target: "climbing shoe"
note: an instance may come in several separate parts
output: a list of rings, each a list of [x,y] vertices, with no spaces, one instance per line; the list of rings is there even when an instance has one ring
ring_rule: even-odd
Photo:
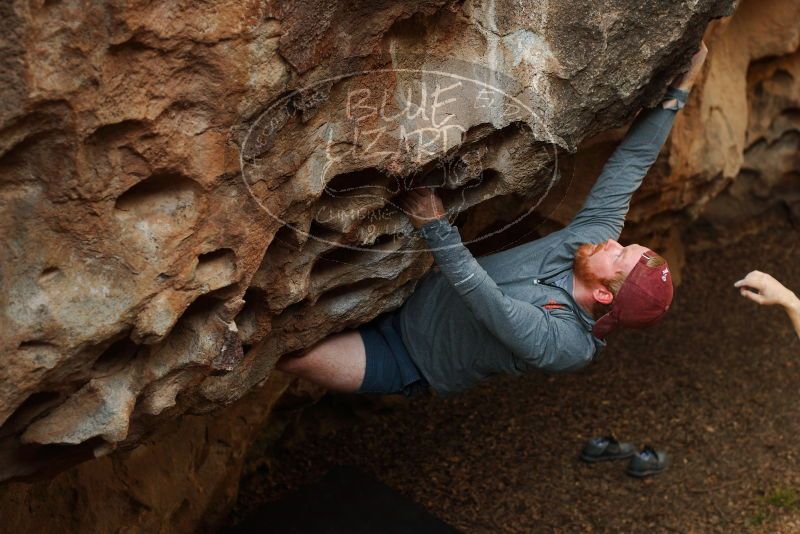
[[[588,440],[581,452],[580,457],[583,461],[592,463],[602,461],[624,459],[631,457],[635,454],[635,449],[633,445],[629,443],[620,443],[612,436],[607,436],[603,437],[596,437]]]
[[[645,446],[642,451],[632,457],[626,470],[627,474],[636,477],[643,477],[659,473],[665,469],[667,465],[667,454],[662,451],[655,451],[651,446]]]

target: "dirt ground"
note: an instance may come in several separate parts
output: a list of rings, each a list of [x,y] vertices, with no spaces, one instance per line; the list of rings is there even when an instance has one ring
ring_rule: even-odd
[[[390,402],[331,395],[303,412],[288,403],[251,453],[232,520],[239,521],[260,504],[317,479],[337,464],[355,466],[401,492],[465,533],[604,532],[800,532],[800,343],[780,309],[760,308],[739,296],[732,283],[754,268],[770,272],[790,286],[800,289],[800,234],[787,224],[725,246],[691,253],[669,317],[650,331],[625,333],[611,339],[605,354],[580,373],[550,376],[542,374],[492,380],[471,392],[452,397]],[[641,481],[624,474],[625,461],[588,466],[576,458],[585,439],[610,432],[639,446],[648,443],[668,452],[672,464],[665,473]]]

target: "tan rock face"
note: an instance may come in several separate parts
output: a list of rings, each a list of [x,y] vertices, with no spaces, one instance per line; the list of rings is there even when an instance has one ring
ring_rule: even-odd
[[[747,78],[747,123],[742,144],[741,163],[734,178],[728,182],[726,189],[713,198],[700,217],[720,234],[725,228],[741,225],[743,221],[755,219],[774,207],[785,207],[796,220],[800,213],[800,36],[795,28],[794,39],[794,51],[781,55],[782,46],[764,50],[765,57],[751,63]],[[800,6],[793,14],[800,17]],[[786,35],[789,44],[792,36]]]
[[[799,102],[797,58],[800,41],[800,2],[771,0],[766,2],[742,2],[734,16],[709,27],[708,39],[712,42],[704,82],[692,96],[690,113],[682,114],[677,120],[663,167],[657,171],[663,178],[651,182],[642,190],[631,218],[638,223],[652,219],[653,206],[657,201],[666,213],[683,213],[688,220],[697,217],[714,197],[717,207],[710,206],[705,215],[721,228],[731,228],[761,212],[765,204],[759,195],[774,197],[770,202],[775,203],[787,194],[776,185],[798,170],[796,133],[800,127],[795,111]],[[741,199],[737,206],[725,209],[729,197]],[[760,193],[751,181],[754,174],[763,182]],[[670,224],[667,217],[661,217],[662,227]]]
[[[699,0],[692,7],[616,0],[605,2],[415,1],[411,2],[298,2],[136,3],[20,2],[3,4],[0,115],[0,202],[2,238],[0,352],[0,478],[22,477],[134,445],[182,413],[200,413],[235,401],[265,379],[279,356],[401,304],[431,261],[393,200],[406,189],[431,182],[439,186],[454,217],[498,195],[514,194],[530,209],[552,191],[558,152],[630,119],[641,105],[655,102],[688,58],[709,20],[729,13],[731,0]],[[774,52],[754,44],[748,60]],[[727,159],[715,165],[731,177],[737,172]],[[475,238],[486,228],[475,225]]]

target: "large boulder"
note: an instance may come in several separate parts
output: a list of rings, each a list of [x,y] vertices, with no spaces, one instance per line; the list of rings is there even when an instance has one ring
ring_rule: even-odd
[[[475,241],[486,237],[479,206],[495,197],[514,198],[522,215],[538,207],[540,217],[551,219],[552,191],[558,191],[560,160],[588,137],[627,123],[641,106],[654,104],[687,62],[710,20],[731,13],[733,0],[699,0],[690,4],[612,0],[603,2],[429,1],[364,2],[221,2],[206,4],[163,2],[7,2],[2,5],[3,54],[0,58],[0,193],[2,262],[0,266],[0,479],[27,478],[117,450],[131,448],[183,413],[201,413],[233,403],[267,378],[277,358],[401,304],[430,265],[430,257],[393,200],[406,189],[429,183],[440,187],[453,217],[469,218]],[[646,212],[634,211],[637,222],[694,203],[661,200]],[[744,84],[747,62],[773,49],[754,47],[735,73]],[[707,164],[733,177],[742,164],[726,160]],[[684,171],[665,191],[680,189],[686,176],[708,176],[707,170]]]

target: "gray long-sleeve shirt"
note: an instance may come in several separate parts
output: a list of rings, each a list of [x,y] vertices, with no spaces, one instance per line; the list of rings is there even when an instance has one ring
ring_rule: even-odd
[[[568,291],[551,282],[572,269],[576,249],[583,243],[600,243],[620,236],[631,199],[657,155],[671,128],[676,110],[658,107],[641,113],[604,167],[581,209],[568,226],[543,238],[476,260],[462,243],[458,230],[443,219],[424,225],[422,232],[432,251],[441,272],[431,272],[421,280],[413,294],[399,311],[402,336],[410,355],[434,390],[443,394],[466,390],[487,377],[501,373],[518,374],[529,370],[568,371],[584,367],[605,343],[592,335],[593,318],[580,307]],[[685,103],[686,92],[671,89],[667,95]]]

